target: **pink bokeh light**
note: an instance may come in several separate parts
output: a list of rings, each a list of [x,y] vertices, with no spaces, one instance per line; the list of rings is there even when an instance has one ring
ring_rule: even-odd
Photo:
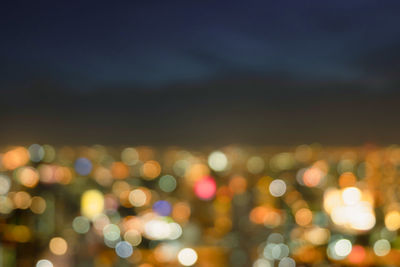
[[[197,181],[196,182],[194,186],[194,191],[197,197],[203,200],[208,200],[214,197],[214,196],[216,192],[216,184],[215,180],[211,177],[207,176]]]

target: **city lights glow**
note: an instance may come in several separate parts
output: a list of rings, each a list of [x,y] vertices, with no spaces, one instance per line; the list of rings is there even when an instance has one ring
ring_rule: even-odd
[[[330,189],[325,192],[324,199],[324,208],[330,215],[333,222],[338,225],[343,227],[360,231],[367,231],[371,229],[375,226],[376,220],[373,208],[373,204],[366,193],[364,198],[363,192],[357,188],[353,187],[348,187],[341,190],[334,189]]]
[[[398,252],[396,232],[400,227],[400,204],[393,198],[374,187],[368,172],[360,178],[353,171],[362,168],[382,168],[379,164],[361,156],[358,163],[351,154],[330,159],[324,154],[314,157],[318,151],[309,146],[296,149],[291,152],[258,153],[254,156],[242,149],[228,148],[210,154],[176,149],[167,150],[164,155],[146,147],[132,147],[108,150],[102,145],[76,149],[69,147],[57,148],[47,145],[40,145],[29,148],[9,148],[14,153],[0,152],[0,215],[4,218],[2,242],[29,246],[39,238],[48,244],[43,253],[42,266],[57,265],[80,253],[75,249],[82,244],[98,265],[111,266],[117,260],[140,266],[173,265],[207,265],[211,260],[220,266],[230,266],[237,262],[244,265],[250,262],[256,267],[309,265],[315,262],[358,265],[380,262],[389,265]],[[253,247],[249,253],[240,247],[240,233],[245,233]],[[18,157],[24,159],[26,151],[29,155],[28,161],[21,166]],[[51,238],[38,233],[51,232]],[[34,258],[33,266],[40,263]],[[9,162],[3,163],[6,154]],[[25,218],[32,218],[33,225]],[[261,231],[267,231],[267,235],[261,235]],[[400,148],[397,157],[400,163]],[[182,248],[190,244],[193,248]],[[395,181],[382,179],[387,183]],[[63,213],[63,220],[57,215]],[[396,161],[392,158],[388,165]],[[65,211],[72,212],[67,217]],[[221,252],[222,248],[230,253]]]

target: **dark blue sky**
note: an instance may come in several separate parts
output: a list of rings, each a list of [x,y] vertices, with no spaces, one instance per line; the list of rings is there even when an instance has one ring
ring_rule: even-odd
[[[49,79],[66,87],[80,90],[113,85],[156,87],[181,82],[197,82],[232,75],[250,74],[269,75],[280,73],[299,79],[312,80],[361,80],[369,78],[377,60],[379,70],[393,67],[390,55],[400,47],[400,2],[363,0],[341,1],[270,1],[252,0],[248,1],[124,1],[100,3],[100,1],[10,1],[2,6],[0,13],[1,34],[0,55],[2,68],[6,70],[0,77],[1,84],[5,87],[40,79]]]
[[[398,123],[400,90],[400,0],[349,0],[345,1],[327,0],[292,0],[272,1],[260,0],[224,1],[220,0],[160,1],[14,1],[3,2],[0,11],[0,128],[0,144],[42,143],[77,144],[106,143],[112,144],[217,145],[236,143],[251,144],[294,144],[318,142],[329,144],[397,143],[400,130]]]

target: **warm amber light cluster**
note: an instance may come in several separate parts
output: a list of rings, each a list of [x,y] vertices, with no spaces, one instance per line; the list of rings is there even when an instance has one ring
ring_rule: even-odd
[[[399,182],[400,148],[395,145],[387,148],[367,147],[337,147],[325,148],[317,144],[292,147],[270,147],[262,148],[230,146],[213,150],[189,150],[177,147],[158,149],[147,147],[107,147],[99,145],[87,147],[57,147],[34,144],[29,146],[7,147],[0,150],[0,237],[2,243],[0,265],[59,266],[73,266],[80,262],[87,262],[94,266],[118,266],[122,264],[134,264],[140,266],[249,266],[260,267],[285,266],[292,267],[304,264],[329,264],[370,266],[395,264],[400,262],[400,238],[397,233],[400,228],[400,202],[397,198]]]

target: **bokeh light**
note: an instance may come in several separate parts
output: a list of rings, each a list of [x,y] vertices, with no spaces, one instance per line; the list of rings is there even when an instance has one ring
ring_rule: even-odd
[[[43,147],[37,144],[33,144],[28,148],[30,159],[31,161],[35,162],[39,162],[43,159],[45,155],[45,151]]]
[[[76,172],[81,175],[89,175],[92,170],[92,164],[89,159],[85,158],[78,158],[75,162],[75,163],[74,167]]]
[[[228,160],[226,156],[223,152],[219,151],[215,151],[211,153],[208,158],[208,163],[211,169],[218,172],[224,171],[227,168],[228,164]]]
[[[400,212],[396,210],[397,211],[391,211],[385,215],[385,220],[384,220],[386,228],[391,231],[395,231],[399,229],[400,227]]]
[[[272,267],[271,263],[268,260],[260,258],[261,259],[257,259],[253,264],[253,267]]]
[[[337,256],[338,255],[340,257],[344,257],[350,254],[350,253],[352,249],[352,245],[350,241],[346,239],[341,239],[337,241],[336,242],[334,246],[334,250]]]
[[[124,235],[124,239],[128,242],[133,246],[137,246],[142,242],[142,238],[140,232],[134,229],[130,229],[132,230],[128,230]]]
[[[296,265],[295,261],[293,261],[295,260],[289,257],[287,257],[283,258],[283,259],[279,261],[278,267],[295,267]]]
[[[29,160],[29,153],[27,149],[23,147],[17,147],[13,149],[6,152],[2,157],[2,164],[5,168],[9,170],[13,170],[26,164]]]
[[[195,264],[198,258],[196,251],[191,248],[185,248],[181,250],[180,250],[178,254],[178,259],[179,263],[185,266],[191,266]]]
[[[381,257],[384,256],[385,256],[390,252],[391,246],[388,240],[384,239],[380,239],[375,242],[373,246],[373,250],[376,255]]]
[[[12,259],[14,248],[31,247],[35,244],[46,244],[26,251],[30,255],[24,258],[28,265],[38,265],[38,259],[44,258],[40,264],[67,265],[75,258],[96,266],[114,266],[120,263],[138,266],[173,266],[177,265],[222,266],[310,266],[316,263],[322,266],[339,265],[392,266],[399,255],[397,231],[400,227],[400,204],[395,197],[397,164],[400,164],[400,151],[393,148],[361,151],[357,148],[340,149],[310,145],[300,146],[289,151],[279,151],[275,148],[248,149],[240,146],[225,147],[208,154],[207,149],[196,151],[173,147],[159,150],[149,147],[107,147],[99,145],[83,147],[35,145],[27,147],[11,147],[0,153],[0,238],[5,247],[2,251],[8,259]]]
[[[30,208],[33,213],[38,214],[42,214],[46,209],[46,203],[45,199],[39,196],[34,196],[36,197],[32,197],[31,202]]]
[[[87,218],[82,216],[75,217],[72,223],[72,226],[75,231],[80,234],[84,234],[88,232],[90,228],[90,222]]]
[[[36,263],[36,267],[53,267],[53,266],[52,262],[46,259],[42,259],[40,260]]]
[[[176,179],[173,176],[169,175],[165,175],[161,177],[158,183],[161,190],[168,193],[172,192],[176,189],[177,183]]]
[[[131,244],[130,243],[125,241],[122,241],[118,243],[117,244],[115,247],[116,254],[122,258],[127,258],[131,256],[133,252],[133,248]]]
[[[342,195],[343,200],[346,205],[353,205],[360,201],[361,199],[361,192],[358,188],[354,187],[348,187],[343,190]]]
[[[104,197],[102,193],[100,191],[92,189],[84,192],[81,199],[81,211],[82,215],[86,216],[87,218],[92,219],[97,215],[101,214],[103,212],[104,206]]]
[[[51,239],[49,243],[49,248],[52,253],[56,255],[63,255],[67,252],[68,246],[67,242],[63,238],[59,237],[55,237]]]
[[[311,223],[313,218],[312,213],[309,209],[305,208],[303,208],[299,210],[295,213],[295,219],[297,224],[301,226],[305,226]]]
[[[136,149],[131,147],[127,147],[129,148],[125,148],[121,153],[121,158],[124,163],[130,166],[134,165],[139,161],[139,157],[138,153]]]
[[[15,193],[13,198],[14,206],[19,209],[26,209],[30,207],[32,199],[31,198],[30,194],[24,191],[20,191],[16,193]]]
[[[160,164],[156,161],[152,160],[145,162],[142,167],[142,171],[143,177],[150,180],[155,178],[159,176],[161,172],[161,168]]]
[[[357,245],[355,246],[353,246],[353,247],[350,254],[348,255],[348,259],[350,263],[355,264],[360,264],[365,260],[367,255],[366,251],[363,246]]]
[[[247,162],[247,168],[249,172],[253,174],[257,174],[261,173],[264,169],[265,168],[265,164],[264,160],[260,157],[255,156],[250,158],[249,158]]]
[[[107,224],[103,229],[103,233],[104,239],[106,239],[108,241],[115,241],[119,239],[120,237],[120,230],[118,226],[114,224]]]
[[[147,202],[148,201],[146,193],[141,189],[133,189],[129,194],[129,201],[133,206],[138,207],[144,206]]]
[[[172,209],[171,205],[168,201],[162,200],[155,202],[152,207],[155,212],[162,216],[167,216],[171,213]]]
[[[16,172],[16,176],[20,183],[25,186],[31,188],[36,186],[39,181],[39,175],[35,168],[29,167],[20,167]]]
[[[11,182],[8,176],[0,174],[0,195],[4,195],[7,194],[10,189],[11,185]]]
[[[279,179],[275,179],[277,180],[272,181],[269,186],[269,192],[270,192],[272,196],[276,197],[280,197],[284,195],[286,191],[286,184],[283,180]]]
[[[215,180],[211,177],[207,176],[197,181],[196,182],[194,186],[194,191],[197,197],[203,200],[208,200],[212,199],[215,195],[216,191],[216,184]]]

